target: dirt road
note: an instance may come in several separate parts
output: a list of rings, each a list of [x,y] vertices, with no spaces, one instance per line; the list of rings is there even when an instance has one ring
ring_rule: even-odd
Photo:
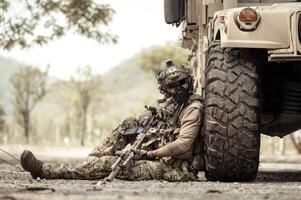
[[[200,173],[200,177],[198,182],[179,183],[171,183],[160,181],[146,181],[134,182],[117,180],[100,187],[95,187],[97,181],[61,180],[39,180],[31,179],[29,173],[19,171],[4,163],[0,163],[0,200],[31,199],[29,200],[42,199],[52,200],[61,199],[90,199],[138,200],[159,199],[176,199],[180,200],[191,199],[203,200],[224,199],[238,199],[301,199],[301,163],[290,164],[284,163],[262,163],[260,169],[258,176],[255,182],[245,183],[232,183],[210,182],[206,181],[204,174]]]
[[[202,200],[227,199],[231,200],[238,199],[301,199],[301,156],[261,156],[260,170],[256,181],[248,183],[232,183],[210,182],[206,181],[203,173],[199,173],[199,182],[177,183],[171,183],[160,181],[145,181],[135,182],[116,180],[101,187],[95,187],[97,181],[61,180],[37,180],[30,177],[29,173],[18,170],[0,160],[0,200],[5,200],[26,199],[30,200],[41,199],[54,200],[61,199],[65,200],[72,199],[78,200],[79,199],[105,199],[124,200],[173,199],[180,200],[191,199]],[[30,147],[42,161],[63,162],[76,163],[82,161],[91,149],[67,149],[36,148]],[[13,153],[17,158],[24,147],[15,147],[10,149],[7,147],[4,148]],[[0,154],[0,158],[8,160],[7,156]],[[8,161],[13,162],[13,160]]]

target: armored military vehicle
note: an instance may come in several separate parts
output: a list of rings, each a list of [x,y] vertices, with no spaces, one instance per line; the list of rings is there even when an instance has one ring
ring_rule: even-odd
[[[255,179],[258,170],[260,145],[260,134],[283,137],[301,128],[301,3],[295,0],[164,0],[165,23],[181,26],[182,33],[181,46],[190,50],[188,62],[196,77],[196,91],[202,94],[205,100],[205,111],[203,136],[204,140],[205,173],[208,180],[217,181],[250,181]]]

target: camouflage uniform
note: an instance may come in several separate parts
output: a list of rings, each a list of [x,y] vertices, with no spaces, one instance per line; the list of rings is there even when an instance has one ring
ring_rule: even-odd
[[[116,178],[130,180],[140,180],[161,179],[169,181],[187,181],[197,179],[191,166],[194,157],[193,152],[193,147],[200,132],[200,128],[202,120],[202,105],[200,101],[191,98],[188,102],[186,106],[177,107],[174,114],[168,120],[174,123],[174,127],[171,127],[162,134],[157,143],[152,147],[164,154],[165,157],[157,160],[134,160],[119,173]],[[111,171],[111,167],[116,160],[115,152],[124,149],[128,143],[130,143],[129,139],[124,137],[123,133],[129,128],[137,126],[141,123],[141,118],[147,118],[147,115],[140,117],[140,121],[133,118],[123,121],[123,123],[107,138],[99,145],[92,150],[86,161],[78,165],[66,164],[53,164],[45,163],[42,168],[44,178],[52,179],[56,178],[69,179],[101,179],[108,176]]]
[[[147,150],[143,155],[148,159],[142,160],[131,160],[118,174],[116,178],[131,180],[138,180],[161,179],[169,181],[184,181],[195,180],[196,178],[194,169],[198,169],[200,160],[199,152],[195,151],[200,146],[199,142],[202,119],[202,114],[203,108],[199,96],[193,94],[193,78],[188,69],[180,65],[176,65],[170,59],[166,63],[167,69],[160,72],[157,77],[160,86],[159,89],[166,96],[166,101],[161,104],[157,110],[158,119],[162,119],[161,125],[165,123],[166,126],[160,126],[160,122],[155,128],[158,134],[156,138],[153,138],[146,142],[141,149]],[[92,151],[89,155],[87,160],[79,165],[65,164],[54,164],[44,163],[36,159],[30,151],[24,151],[21,156],[21,163],[23,168],[31,173],[33,177],[39,176],[50,179],[56,178],[71,179],[100,179],[108,176],[111,171],[111,166],[115,163],[117,151],[123,150],[136,139],[129,133],[132,128],[143,126],[144,127],[149,120],[151,113],[147,112],[138,119],[131,118],[126,120],[112,132],[112,134]]]

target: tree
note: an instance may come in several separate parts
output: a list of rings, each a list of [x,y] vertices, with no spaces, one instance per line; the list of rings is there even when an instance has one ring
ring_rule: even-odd
[[[98,75],[94,75],[92,71],[91,67],[87,66],[83,68],[78,68],[77,72],[75,77],[72,78],[70,82],[72,87],[75,92],[75,94],[74,98],[72,102],[74,106],[79,126],[80,137],[81,145],[84,146],[85,144],[85,138],[87,126],[88,109],[93,101],[100,101],[101,93],[102,93],[101,88],[101,77]]]
[[[68,30],[72,30],[76,33],[96,40],[101,43],[115,42],[117,41],[117,37],[111,34],[107,27],[112,18],[114,11],[109,5],[95,3],[96,0],[30,0],[20,1],[0,0],[0,24],[1,28],[0,33],[0,46],[8,50],[16,46],[24,48],[37,44],[42,45],[52,40],[62,37]]]
[[[183,64],[186,62],[188,54],[187,51],[179,47],[179,46],[174,43],[167,43],[166,45],[162,45],[154,46],[148,49],[144,50],[141,51],[138,55],[139,61],[139,65],[142,69],[146,71],[150,71],[156,74],[163,69],[163,65],[165,60],[170,59],[168,58],[173,59],[174,62]]]
[[[16,121],[23,129],[24,135],[26,139],[26,143],[29,143],[29,138],[31,123],[31,118],[30,114],[36,105],[42,98],[45,94],[45,84],[46,84],[48,68],[45,72],[42,72],[38,69],[30,66],[18,69],[11,77],[10,80],[13,90],[14,96],[13,103],[15,111],[15,117]]]
[[[82,146],[85,145],[85,137],[87,134],[87,120],[89,115],[94,108],[91,107],[94,105],[99,105],[103,94],[102,87],[102,81],[100,75],[96,75],[89,66],[77,68],[76,74],[72,77],[70,81],[62,81],[54,85],[52,89],[56,97],[58,97],[61,106],[65,108],[66,112],[72,111],[73,115],[72,115],[75,121],[75,125],[80,137],[80,143]]]
[[[5,112],[2,105],[0,103],[0,133],[2,133],[4,129],[5,122],[4,115],[5,117]]]

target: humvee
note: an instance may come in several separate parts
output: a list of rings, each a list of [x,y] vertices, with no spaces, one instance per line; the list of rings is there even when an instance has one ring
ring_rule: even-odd
[[[204,144],[205,174],[207,179],[213,181],[251,181],[255,179],[258,171],[260,146],[260,134],[283,137],[301,128],[301,2],[292,0],[164,0],[165,23],[181,26],[182,33],[181,42],[181,47],[189,49],[188,64],[196,78],[195,85],[196,91],[202,95],[205,103],[204,126],[202,131]]]

